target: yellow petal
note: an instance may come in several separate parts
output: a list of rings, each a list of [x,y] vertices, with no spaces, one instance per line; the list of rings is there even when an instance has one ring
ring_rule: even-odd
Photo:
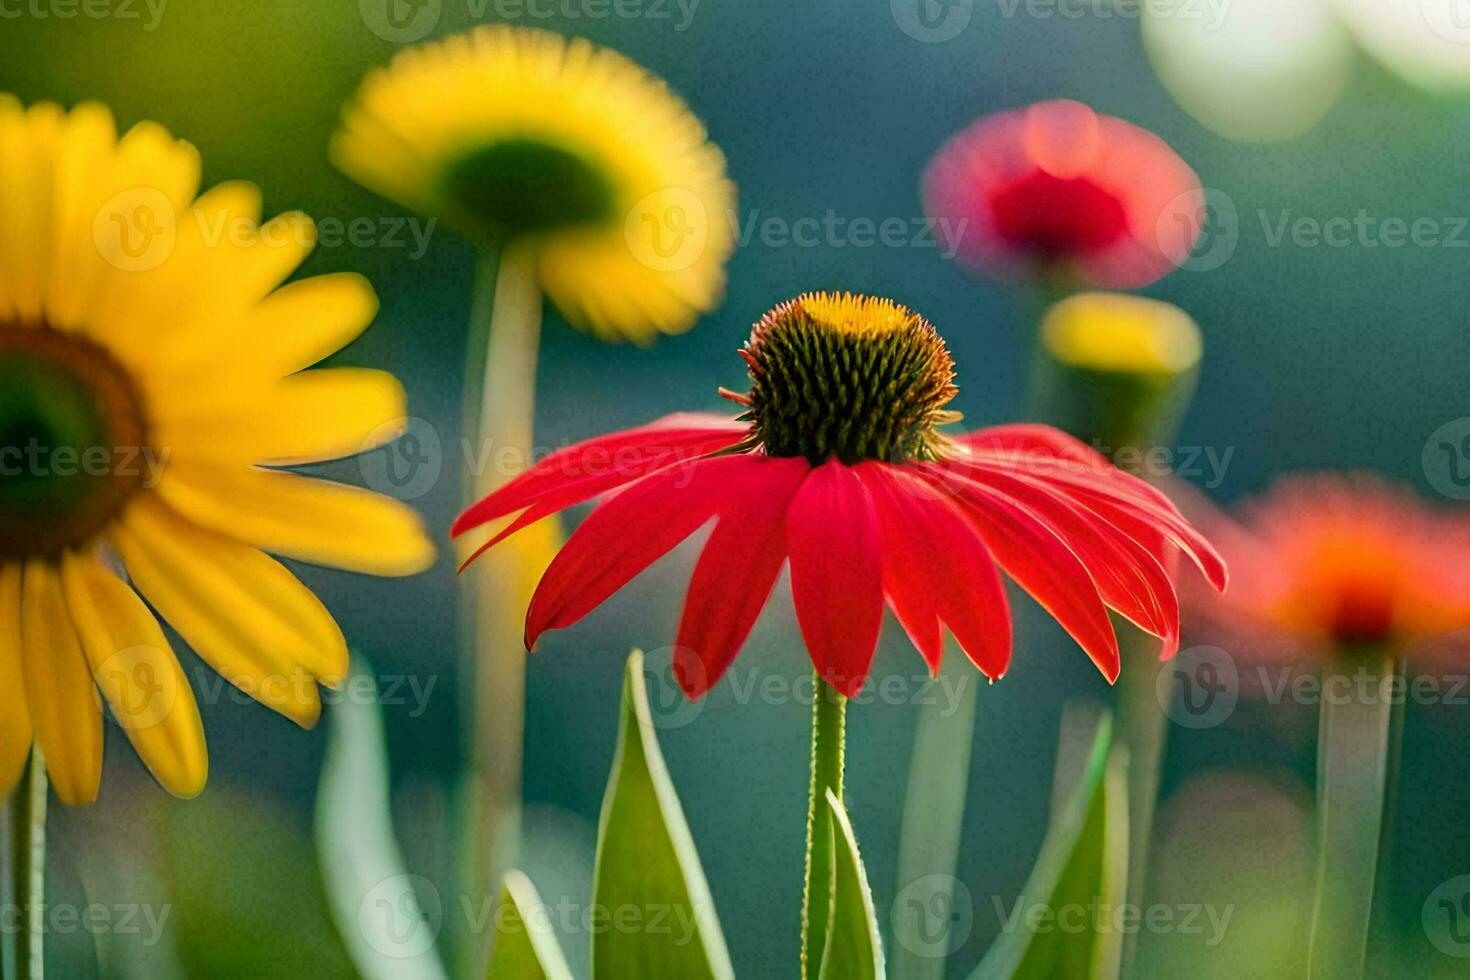
[[[356,273],[338,273],[301,280],[286,285],[231,318],[221,320],[208,329],[197,330],[157,356],[152,369],[171,377],[194,377],[201,371],[218,372],[222,366],[228,375],[273,381],[311,366],[350,343],[366,329],[378,310],[377,297],[368,281]]]
[[[174,348],[192,348],[201,341],[221,334],[285,280],[304,260],[317,242],[312,219],[301,213],[283,214],[259,226],[247,216],[220,207],[210,198],[211,214],[197,205],[177,222],[177,234],[164,264],[137,278],[134,288],[108,298],[108,310],[115,327],[109,334],[109,346],[128,362],[148,370],[150,377],[172,361]],[[226,203],[248,205],[248,200],[230,201]],[[214,373],[219,364],[205,364]]]
[[[61,800],[70,806],[95,801],[100,783],[103,749],[102,716],[92,678],[65,602],[56,568],[44,561],[29,561],[23,574],[21,627],[26,689],[37,738],[44,752],[51,782]]]
[[[235,686],[307,728],[314,724],[321,709],[315,679],[334,685],[346,674],[349,654],[341,631],[320,601],[286,568],[258,550],[221,535],[195,527],[156,500],[144,494],[134,501],[111,537],[137,587],[204,660]]]
[[[404,576],[422,571],[434,563],[435,551],[416,512],[401,502],[356,487],[253,467],[213,465],[178,460],[168,467],[156,490],[170,506],[195,524],[221,532],[274,553],[313,563],[382,576]]]
[[[67,604],[96,683],[111,707],[114,717],[156,779],[173,795],[189,799],[203,790],[209,771],[204,731],[195,698],[188,681],[158,622],[132,589],[93,557],[69,554],[62,564],[62,582]]]
[[[89,290],[81,288],[84,281],[93,281],[94,267],[103,260],[92,240],[93,217],[103,198],[95,197],[95,190],[102,186],[114,157],[116,131],[111,111],[97,102],[76,106],[62,121],[52,168],[53,184],[53,235],[50,265],[45,301],[47,321],[53,325],[71,327],[78,323],[77,309],[84,304]],[[80,256],[91,260],[85,273],[75,267]],[[79,246],[85,246],[85,251],[78,255]]]
[[[42,315],[42,301],[47,271],[45,263],[54,234],[51,206],[53,148],[65,114],[55,103],[39,103],[24,111],[0,109],[0,113],[10,117],[3,125],[3,137],[0,141],[0,254],[6,258],[0,265],[0,291],[8,295],[10,311],[24,321],[39,322]]]
[[[406,424],[406,396],[400,383],[388,372],[355,368],[309,370],[274,384],[257,398],[210,409],[201,407],[197,414],[177,417],[165,412],[158,413],[155,441],[186,459],[230,463],[292,465],[334,459],[365,452],[401,435]]]
[[[199,184],[201,164],[198,152],[190,143],[176,139],[158,123],[142,122],[132,128],[113,148],[111,118],[104,108],[94,105],[80,107],[69,116],[56,157],[56,233],[47,298],[48,321],[57,326],[80,327],[105,344],[119,335],[119,325],[109,304],[112,297],[133,289],[171,255]]]
[[[22,664],[21,621],[21,564],[16,561],[0,565],[0,690],[6,691],[6,703],[0,711],[0,799],[5,798],[15,786],[29,756],[33,739],[33,730],[27,701]]]

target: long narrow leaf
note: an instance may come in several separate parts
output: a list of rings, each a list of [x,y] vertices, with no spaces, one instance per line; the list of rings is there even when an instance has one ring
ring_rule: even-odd
[[[931,927],[931,909],[952,909],[970,767],[980,677],[952,639],[948,637],[946,653],[936,684],[952,684],[956,696],[952,704],[940,697],[920,707],[904,802],[898,860],[901,905],[893,913],[894,942],[890,967],[893,980],[943,980],[946,959],[966,937],[942,916],[938,934]]]
[[[386,746],[375,681],[359,661],[348,682],[354,691],[372,690],[372,698],[346,698],[331,713],[329,742],[318,791],[316,819],[316,839],[332,914],[357,970],[368,979],[441,980],[447,975],[432,945],[437,924],[425,915],[417,888],[429,884],[409,874],[392,828]]]
[[[541,899],[529,878],[519,871],[512,870],[505,877],[500,909],[495,921],[496,932],[488,975],[491,980],[571,980],[571,971],[557,941]]]
[[[883,954],[873,901],[853,830],[841,801],[828,789],[826,797],[833,829],[833,886],[831,910],[819,980],[880,980],[884,975]]]
[[[600,820],[593,905],[609,926],[594,932],[592,961],[594,978],[728,978],[734,976],[726,946],[692,838],[657,741],[647,699],[641,650],[629,656],[625,676],[620,737]]]
[[[1111,720],[1104,716],[1097,726],[1083,772],[1063,806],[1056,810],[1036,863],[1001,932],[971,980],[1025,980],[1061,977],[1111,980],[1119,974],[1122,935],[1110,918],[1100,919],[1100,910],[1116,910],[1124,899],[1127,870],[1127,754],[1111,747]]]

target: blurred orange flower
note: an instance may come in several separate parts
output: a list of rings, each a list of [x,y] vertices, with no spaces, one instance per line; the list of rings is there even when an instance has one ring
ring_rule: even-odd
[[[1239,507],[1240,523],[1221,514],[1199,519],[1235,571],[1233,588],[1223,596],[1201,593],[1192,604],[1203,617],[1248,635],[1258,650],[1311,648],[1325,654],[1422,648],[1431,641],[1441,647],[1450,636],[1470,628],[1470,569],[1463,560],[1470,545],[1469,524],[1459,517],[1423,504],[1411,491],[1369,474],[1319,473],[1281,478],[1266,494]]]

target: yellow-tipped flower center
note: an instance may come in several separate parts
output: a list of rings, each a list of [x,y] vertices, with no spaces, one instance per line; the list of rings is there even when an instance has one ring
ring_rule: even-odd
[[[802,456],[816,464],[835,458],[849,464],[864,460],[903,461],[937,456],[943,439],[935,428],[960,417],[945,408],[956,392],[952,359],[939,333],[923,317],[890,300],[844,293],[813,293],[779,305],[758,322],[742,352],[753,384],[748,394],[739,398],[766,453],[777,456]]]
[[[144,482],[147,429],[140,399],[130,376],[103,349],[78,336],[45,327],[24,327],[0,323],[0,560],[52,556],[89,541],[119,514],[128,499]]]

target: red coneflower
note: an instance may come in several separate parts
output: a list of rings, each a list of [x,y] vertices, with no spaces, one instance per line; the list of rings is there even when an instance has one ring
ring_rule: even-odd
[[[529,607],[525,636],[529,649],[546,629],[569,627],[704,524],[716,522],[692,576],[677,640],[675,670],[688,697],[698,698],[723,675],[742,645],[788,559],[797,618],[816,671],[835,689],[850,697],[861,689],[874,655],[885,599],[933,671],[938,665],[946,626],[981,672],[998,679],[1008,667],[1011,641],[1007,603],[997,564],[1058,619],[1110,681],[1118,676],[1119,654],[1107,607],[1164,640],[1166,657],[1178,646],[1178,606],[1166,554],[1176,548],[1190,556],[1217,588],[1225,587],[1226,568],[1214,550],[1159,491],[1111,466],[1089,447],[1045,425],[1007,425],[951,439],[937,429],[959,416],[945,408],[955,394],[951,354],[925,319],[890,300],[818,292],[781,304],[759,321],[742,352],[753,383],[748,395],[725,394],[747,409],[738,420],[686,413],[560,450],[463,513],[453,534],[519,513],[486,547],[551,514],[614,490],[583,522],[548,569]]]
[[[1188,257],[1202,229],[1205,198],[1197,176],[1160,137],[1117,118],[1101,115],[1079,102],[1058,99],[985,117],[951,138],[932,159],[922,178],[925,212],[937,219],[950,247],[968,264],[1003,275],[1065,275],[1099,287],[1134,288],[1156,281]]]

